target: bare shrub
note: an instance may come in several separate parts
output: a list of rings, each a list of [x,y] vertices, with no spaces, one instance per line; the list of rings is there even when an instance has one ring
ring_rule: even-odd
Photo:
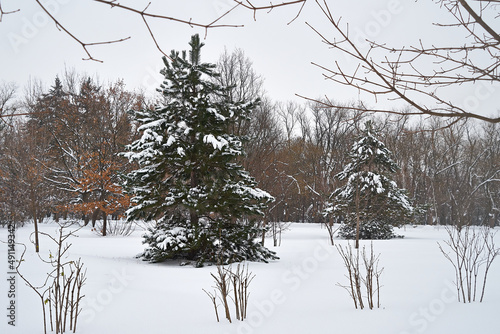
[[[268,230],[266,234],[272,237],[273,241],[273,246],[277,247],[281,246],[282,234],[284,232],[288,231],[290,227],[291,223],[289,222],[273,221],[268,223],[270,224],[270,225]]]
[[[350,243],[344,249],[341,245],[337,245],[336,247],[344,262],[347,272],[346,276],[349,280],[349,285],[343,285],[337,282],[337,285],[347,290],[354,303],[355,307],[362,309],[365,307],[362,289],[364,285],[366,292],[366,300],[370,309],[373,309],[375,305],[374,298],[376,295],[376,304],[378,309],[380,306],[380,277],[384,268],[379,270],[378,266],[380,254],[375,257],[373,250],[373,244],[371,244],[369,255],[367,254],[364,246],[361,252],[362,260],[362,264],[364,267],[364,276],[360,269],[360,251],[357,247],[354,254]]]
[[[380,308],[380,277],[382,273],[384,268],[378,270],[379,255],[375,256],[373,250],[373,243],[371,243],[370,248],[370,253],[367,255],[364,246],[362,252],[363,261],[366,273],[364,278],[362,280],[366,288],[367,294],[367,300],[369,308],[372,309],[374,308],[374,296],[376,293],[377,301],[377,308]]]
[[[235,272],[230,271],[231,273],[231,278],[233,285],[234,297],[234,301],[236,312],[236,318],[242,321],[246,318],[249,294],[248,288],[255,275],[248,271],[248,263],[246,266],[238,264],[237,265]]]
[[[66,332],[68,324],[69,331],[76,332],[77,320],[81,310],[80,301],[84,297],[80,291],[86,280],[86,270],[83,269],[84,266],[80,258],[76,261],[66,260],[66,254],[71,245],[66,243],[67,239],[75,234],[75,230],[67,233],[64,230],[72,224],[59,224],[59,235],[55,238],[44,232],[39,232],[40,234],[49,238],[57,245],[57,250],[55,254],[49,253],[48,259],[43,258],[38,252],[38,255],[42,262],[48,264],[53,268],[47,275],[42,285],[36,286],[21,273],[19,269],[21,264],[24,260],[24,256],[27,248],[25,244],[21,244],[24,248],[18,264],[16,268],[17,273],[32,290],[39,296],[42,306],[44,326],[44,333],[47,333],[47,314],[46,307],[48,307],[49,314],[48,314],[51,331],[55,331],[57,334]]]
[[[204,289],[202,289],[209,297],[211,300],[213,304],[217,321],[218,322],[220,322],[219,314],[218,313],[217,295],[217,291],[214,287],[214,293],[209,292]]]
[[[135,223],[124,220],[108,220],[106,226],[106,235],[115,235],[128,236],[132,234],[135,230]],[[99,235],[103,235],[102,231],[104,227],[102,222],[98,222],[94,231]]]
[[[455,270],[458,301],[467,302],[472,302],[476,300],[478,285],[481,285],[481,291],[480,302],[483,301],[488,272],[493,261],[500,252],[500,248],[495,247],[494,237],[497,232],[487,226],[473,227],[467,225],[461,226],[456,225],[445,227],[449,237],[444,243],[448,246],[449,251],[445,250],[442,245],[438,242],[439,249],[445,257],[453,266]]]
[[[332,219],[328,219],[328,221],[323,223],[322,225],[326,227],[327,230],[329,235],[329,239],[332,246],[334,245],[334,237],[335,233],[339,230],[340,226],[338,227],[336,227],[333,220]]]
[[[225,315],[229,322],[232,323],[229,301],[233,301],[236,317],[236,319],[242,321],[246,318],[249,295],[249,286],[255,276],[253,273],[248,271],[248,265],[238,264],[233,272],[232,264],[226,267],[217,264],[217,270],[216,274],[212,273],[211,274],[215,281],[214,289],[214,293],[209,292],[204,289],[203,290],[210,298],[214,307],[217,321],[219,321],[217,298],[221,301],[224,308]]]
[[[357,310],[358,306],[363,310],[364,306],[361,291],[361,276],[359,270],[359,249],[356,249],[356,254],[353,254],[351,245],[349,244],[345,249],[341,245],[337,245],[336,247],[343,260],[348,273],[349,274],[345,276],[349,279],[349,286],[342,285],[338,282],[337,285],[346,289],[350,295],[354,302],[355,307]]]

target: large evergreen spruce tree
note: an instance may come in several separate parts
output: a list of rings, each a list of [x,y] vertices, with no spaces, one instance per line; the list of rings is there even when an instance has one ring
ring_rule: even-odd
[[[125,155],[130,161],[137,162],[139,167],[125,177],[125,187],[133,196],[132,201],[135,205],[128,210],[128,220],[143,219],[156,221],[156,225],[145,234],[146,249],[142,255],[144,259],[155,262],[176,258],[192,261],[199,267],[205,262],[227,263],[241,260],[264,261],[277,257],[254,239],[261,232],[256,221],[264,215],[263,211],[273,198],[266,192],[257,188],[254,180],[237,162],[236,158],[242,154],[242,138],[230,133],[231,126],[243,118],[248,118],[259,101],[229,101],[228,88],[216,84],[215,65],[201,62],[200,51],[203,45],[198,35],[191,37],[189,54],[172,51],[170,60],[164,57],[165,68],[161,72],[165,79],[161,88],[166,102],[152,110],[135,111],[134,115],[143,136],[128,146]]]
[[[358,239],[386,239],[395,237],[392,226],[400,226],[410,221],[415,211],[408,198],[404,189],[400,189],[391,177],[399,168],[392,158],[391,153],[383,143],[375,137],[371,122],[367,122],[361,137],[355,143],[350,152],[350,161],[336,177],[341,181],[346,181],[345,185],[335,190],[330,197],[331,202],[326,205],[325,214],[340,218],[342,225],[339,231],[340,236],[347,239],[356,239],[356,248],[358,248]]]

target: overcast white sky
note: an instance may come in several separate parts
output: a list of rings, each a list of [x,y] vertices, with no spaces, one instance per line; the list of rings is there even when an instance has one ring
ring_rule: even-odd
[[[76,36],[85,42],[96,42],[123,38],[131,36],[130,40],[121,43],[90,47],[91,54],[104,63],[81,59],[87,57],[83,49],[66,34],[58,30],[33,0],[1,0],[3,11],[21,9],[17,13],[5,15],[0,24],[0,41],[1,59],[0,80],[16,82],[22,88],[31,77],[40,79],[48,85],[52,84],[54,77],[68,68],[98,76],[103,81],[123,79],[129,89],[141,87],[152,92],[163,78],[158,72],[162,66],[161,55],[151,39],[140,16],[88,0],[41,0],[59,21]],[[202,55],[203,61],[216,62],[225,46],[229,51],[240,47],[253,62],[255,70],[265,78],[265,88],[273,100],[300,100],[295,94],[303,95],[314,98],[326,95],[341,102],[359,99],[356,90],[348,89],[323,79],[321,70],[310,64],[314,62],[329,66],[338,61],[348,68],[353,62],[330,50],[304,22],[309,23],[326,35],[333,36],[331,28],[315,2],[310,0],[296,20],[288,25],[301,7],[297,6],[275,9],[270,13],[258,12],[254,21],[252,12],[242,9],[233,12],[220,23],[231,24],[244,24],[245,28],[215,28],[208,31]],[[350,1],[328,0],[334,16],[343,18],[343,22],[349,22],[349,31],[360,41],[365,37],[399,46],[416,44],[419,39],[450,41],[455,37],[445,30],[432,28],[432,21],[452,20],[445,11],[431,1],[385,0],[364,0]],[[235,4],[231,0],[153,0],[148,11],[208,24]],[[164,52],[187,49],[190,36],[195,33],[206,34],[203,29],[151,18],[149,22]],[[499,87],[489,90],[483,90],[477,108],[487,109],[486,114],[498,109]],[[120,2],[143,9],[149,1],[124,1]],[[467,92],[459,91],[459,98],[476,94],[473,87]],[[363,98],[372,105],[376,102],[372,99]],[[270,1],[260,1],[265,5]]]

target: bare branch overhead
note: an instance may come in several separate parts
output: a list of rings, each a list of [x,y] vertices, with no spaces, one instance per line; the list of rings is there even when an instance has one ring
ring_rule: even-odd
[[[298,0],[286,1],[279,3],[270,2],[265,5],[256,5],[252,2],[248,0],[233,0],[233,6],[210,22],[206,23],[196,22],[192,18],[186,19],[167,15],[163,13],[153,12],[148,10],[151,4],[151,2],[143,9],[122,4],[114,0],[93,0],[94,2],[106,5],[112,8],[118,8],[124,11],[140,16],[153,42],[157,48],[163,55],[168,56],[158,42],[156,36],[149,23],[148,19],[156,19],[174,22],[204,29],[206,35],[209,29],[216,28],[238,28],[244,26],[241,24],[223,24],[219,22],[236,9],[240,7],[253,12],[254,20],[258,11],[265,11],[269,12],[276,8],[297,5],[302,5],[293,21],[299,16],[307,0]],[[82,47],[88,57],[83,60],[90,60],[100,62],[102,61],[94,57],[88,47],[99,45],[119,43],[128,40],[131,36],[124,37],[114,40],[108,40],[96,42],[85,42],[71,31],[71,27],[63,23],[52,13],[48,9],[41,1],[35,0],[37,4],[50,18],[55,24],[57,28],[69,36]],[[21,10],[7,11],[3,10],[0,2],[0,23],[4,14],[12,14]]]
[[[457,45],[436,45],[426,46],[421,39],[418,45],[407,47],[393,47],[377,41],[367,40],[369,51],[363,51],[356,39],[349,35],[349,24],[341,24],[340,18],[334,17],[326,0],[315,0],[332,27],[336,37],[330,39],[311,24],[307,23],[328,46],[343,53],[346,57],[357,62],[355,69],[348,69],[340,60],[328,65],[312,64],[323,70],[325,79],[372,95],[377,102],[379,97],[384,96],[390,101],[398,101],[410,106],[410,111],[397,111],[387,108],[369,108],[365,111],[393,113],[400,115],[424,115],[442,117],[461,120],[471,118],[494,123],[500,123],[500,117],[479,113],[465,105],[446,97],[442,90],[458,87],[465,84],[476,85],[480,82],[489,85],[500,83],[500,36],[487,21],[493,14],[498,17],[498,1],[479,0],[478,9],[472,8],[467,0],[442,0],[438,2],[452,15],[456,22],[452,24],[435,23],[440,27],[452,29],[462,29],[466,34],[462,43]],[[330,107],[337,108],[333,103]]]

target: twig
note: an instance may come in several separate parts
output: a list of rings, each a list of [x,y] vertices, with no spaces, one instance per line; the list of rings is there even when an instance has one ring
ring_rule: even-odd
[[[55,23],[57,28],[62,30],[74,40],[80,44],[88,56],[88,59],[83,58],[83,60],[91,60],[103,63],[101,60],[96,59],[92,56],[87,48],[89,46],[118,43],[130,39],[130,36],[122,39],[106,41],[102,42],[84,43],[61,24],[44,6],[39,0],[35,0],[42,9]]]
[[[1,5],[1,2],[0,5],[0,22],[2,22],[3,15],[5,15],[15,13],[20,11],[20,9],[15,10],[11,11],[4,11]]]

